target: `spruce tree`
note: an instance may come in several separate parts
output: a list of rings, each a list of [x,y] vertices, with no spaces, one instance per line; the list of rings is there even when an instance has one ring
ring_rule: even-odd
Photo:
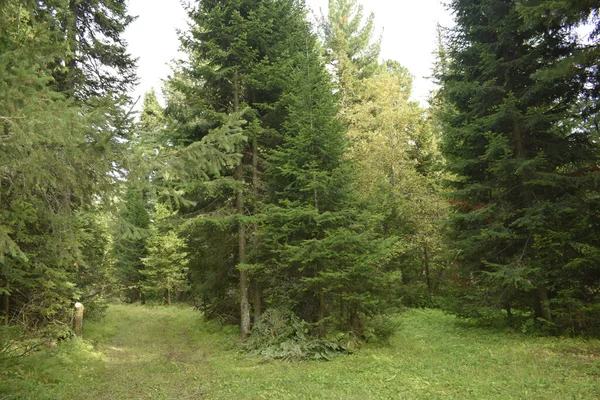
[[[216,273],[231,277],[233,268],[247,264],[254,247],[250,240],[253,225],[251,216],[257,212],[258,198],[261,194],[260,179],[262,167],[262,152],[279,140],[276,132],[286,111],[276,105],[287,82],[286,57],[298,51],[297,32],[304,27],[304,11],[296,1],[237,0],[233,1],[200,1],[190,13],[193,24],[192,31],[181,40],[191,60],[169,83],[170,99],[166,112],[172,120],[172,139],[180,146],[190,146],[206,137],[207,133],[221,126],[227,115],[240,115],[245,125],[243,131],[248,143],[239,143],[235,150],[241,157],[241,163],[225,165],[219,180],[207,184],[203,182],[189,182],[187,196],[197,204],[183,211],[196,218],[189,225],[188,242],[195,241],[207,236],[214,239],[215,227],[220,233],[220,247],[236,248],[234,257],[221,257],[216,265],[194,265],[194,260],[208,259],[206,255],[191,254],[190,270],[192,275],[208,277],[206,273],[196,270],[209,267]],[[250,273],[243,266],[238,272],[240,315],[242,336],[246,335],[250,327],[250,306],[249,301]],[[221,294],[209,296],[216,301],[232,291],[230,285],[219,282]],[[198,214],[216,219],[197,218]]]
[[[120,205],[116,220],[113,227],[111,257],[117,279],[127,300],[132,302],[143,300],[141,290],[143,277],[142,272],[144,267],[142,259],[147,256],[148,251],[147,246],[150,224],[149,202],[148,191],[141,188],[135,182],[129,181],[127,185]]]
[[[56,54],[53,75],[57,90],[81,100],[86,100],[92,97],[114,96],[114,98],[124,95],[133,87],[136,81],[135,60],[126,52],[126,44],[122,37],[125,29],[135,18],[127,14],[126,0],[41,0],[36,3],[35,12],[40,21],[46,23],[55,40],[65,47],[66,51],[61,54]]]
[[[25,324],[42,326],[52,319],[65,319],[72,303],[88,293],[86,278],[94,268],[101,269],[103,265],[93,265],[101,260],[106,239],[95,219],[100,197],[113,186],[115,170],[109,150],[114,135],[113,126],[107,117],[116,107],[114,102],[93,101],[83,104],[56,90],[54,77],[56,57],[66,57],[69,51],[64,41],[58,40],[43,13],[43,4],[7,1],[0,4],[0,109],[3,143],[2,149],[3,171],[0,176],[0,226],[1,282],[7,319],[20,313]],[[96,252],[86,247],[91,235],[98,239]]]
[[[162,108],[158,102],[155,92],[151,91],[144,95],[143,106],[135,132],[127,143],[129,156],[125,158],[123,165],[126,180],[122,184],[122,192],[120,196],[120,203],[113,222],[112,231],[111,261],[114,267],[116,277],[122,289],[122,293],[128,301],[144,301],[142,285],[144,267],[142,259],[148,255],[148,248],[147,243],[150,232],[152,203],[156,197],[156,192],[160,186],[160,182],[151,182],[157,179],[156,169],[160,167],[157,157],[157,143],[165,127],[165,121]]]
[[[583,79],[568,79],[548,73],[577,51],[577,46],[559,24],[550,29],[542,24],[526,23],[515,1],[489,1],[482,3],[469,0],[454,0],[452,4],[457,24],[450,37],[449,62],[442,76],[444,102],[442,106],[444,123],[443,148],[450,172],[456,175],[452,196],[456,211],[451,220],[456,270],[456,303],[453,309],[462,315],[483,316],[505,309],[510,316],[513,309],[530,311],[537,319],[556,323],[559,327],[582,328],[597,311],[597,297],[590,288],[598,287],[598,274],[593,266],[598,245],[586,239],[587,227],[595,223],[593,193],[596,189],[593,176],[585,172],[597,166],[598,148],[590,132],[579,128],[578,104],[586,85]]]
[[[363,335],[366,321],[375,315],[381,314],[389,303],[393,277],[378,267],[389,254],[391,241],[378,239],[373,231],[373,223],[369,214],[363,215],[352,195],[353,171],[352,165],[346,157],[347,145],[344,129],[337,119],[337,105],[332,93],[331,79],[319,57],[315,38],[305,29],[306,52],[296,55],[294,72],[288,77],[293,84],[282,100],[288,112],[283,128],[283,143],[268,156],[268,186],[270,190],[270,205],[265,206],[260,234],[267,250],[263,265],[271,279],[268,288],[272,306],[287,305],[302,318],[313,324],[322,337],[332,328]]]
[[[148,239],[148,256],[141,259],[144,265],[140,273],[144,278],[141,286],[146,298],[154,298],[164,300],[169,306],[187,287],[187,253],[185,253],[185,241],[177,235],[180,230],[175,225],[176,221],[174,217],[176,212],[169,211],[163,204],[157,203],[153,215],[153,223],[150,229],[150,235]]]

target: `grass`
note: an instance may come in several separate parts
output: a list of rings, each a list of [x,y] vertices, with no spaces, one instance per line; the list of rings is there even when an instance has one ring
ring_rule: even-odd
[[[493,330],[484,329],[432,310],[412,310],[399,317],[401,328],[387,347],[361,349],[354,354],[337,358],[330,362],[310,362],[288,363],[247,357],[236,349],[236,330],[202,322],[199,312],[184,308],[125,306],[111,306],[105,320],[85,325],[84,340],[75,340],[59,345],[54,352],[44,351],[6,366],[0,373],[0,399],[284,399],[600,399],[600,341],[530,337]]]

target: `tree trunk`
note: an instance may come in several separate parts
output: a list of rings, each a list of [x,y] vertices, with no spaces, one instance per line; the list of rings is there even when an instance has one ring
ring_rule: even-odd
[[[507,313],[507,320],[510,322],[512,322],[513,318],[512,309],[510,302],[506,302],[505,307],[505,309]]]
[[[395,166],[396,160],[396,134],[395,127],[394,125],[392,135],[390,139],[391,155],[392,155],[391,164],[391,171],[390,182],[392,189],[395,189],[396,185],[396,164]]]
[[[242,268],[240,271],[240,310],[241,314],[240,325],[240,336],[244,339],[247,337],[250,330],[250,313],[249,298],[248,294],[249,290],[249,276],[248,271]],[[246,236],[244,223],[240,222],[239,233],[239,262],[241,265],[244,261],[246,256]],[[240,203],[238,200],[238,206]]]
[[[259,182],[258,173],[258,146],[257,139],[255,136],[252,141],[252,177],[253,191],[255,196],[258,197]]]
[[[548,295],[545,285],[541,284],[536,288],[535,293],[536,299],[535,314],[536,318],[541,318],[547,321],[551,321],[551,314]]]
[[[81,1],[73,0],[69,0],[69,11],[65,18],[65,26],[68,46],[70,51],[65,59],[65,64],[67,67],[66,75],[63,83],[62,91],[70,97],[73,97],[75,93],[75,78],[77,67],[77,51],[78,45],[77,41],[78,39],[77,24],[79,17],[78,3]]]
[[[544,284],[540,284],[535,290],[535,299],[534,310],[536,318],[541,318],[547,321],[551,321],[551,315],[547,290]],[[519,160],[526,158],[526,152],[524,138],[519,125],[518,122],[515,122],[514,129],[516,151],[516,155]],[[533,201],[533,195],[532,190],[524,184],[529,178],[529,174],[526,169],[521,176],[521,188],[522,196],[525,207],[529,207]],[[528,242],[525,242],[525,249],[522,254],[525,255],[527,250]]]
[[[10,295],[6,293],[5,292],[2,296],[2,301],[3,299],[2,305],[3,317],[3,321],[4,325],[8,325],[9,321],[10,307]]]
[[[243,268],[240,271],[240,310],[241,314],[240,319],[240,335],[242,339],[246,338],[250,330],[250,313],[249,298],[248,294],[249,290],[249,272]],[[244,217],[245,209],[244,182],[243,163],[243,159],[236,170],[236,179],[240,185],[237,195],[237,212],[240,217]],[[238,264],[244,264],[246,257],[246,246],[247,242],[246,231],[246,227],[244,222],[240,221],[238,229],[239,253]],[[236,69],[233,79],[234,99],[234,112],[238,112],[240,107],[239,92],[239,75]]]
[[[424,268],[426,276],[426,282],[429,295],[432,296],[433,294],[433,290],[432,286],[430,273],[429,256],[428,249],[427,245],[424,245],[423,250],[423,256]]]
[[[258,143],[257,138],[258,137],[254,136],[252,142],[252,188],[254,197],[253,202],[258,203],[259,189],[258,164]],[[261,313],[261,286],[256,276],[255,275],[253,285],[253,310],[254,324],[258,323]],[[254,229],[256,232],[257,227],[254,225]],[[254,208],[256,209],[256,205]]]
[[[325,295],[323,291],[321,290],[319,294],[319,315],[318,319],[319,321],[319,337],[323,339],[326,335],[325,317],[326,312],[325,299]]]

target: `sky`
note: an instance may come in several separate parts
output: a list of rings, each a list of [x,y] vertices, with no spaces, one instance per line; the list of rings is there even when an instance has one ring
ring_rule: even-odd
[[[432,82],[426,77],[431,74],[436,44],[436,25],[449,26],[453,23],[451,16],[439,0],[358,0],[363,4],[365,16],[372,12],[375,16],[376,35],[382,33],[382,58],[397,60],[410,71],[414,78],[413,93],[412,98],[425,105],[430,92],[434,87]],[[129,14],[138,16],[137,20],[130,25],[124,35],[131,54],[138,59],[138,75],[141,81],[133,94],[134,100],[153,88],[160,94],[163,79],[167,78],[171,70],[171,61],[183,56],[178,52],[179,46],[177,30],[185,30],[187,26],[187,16],[179,0],[129,0]],[[306,0],[307,5],[320,16],[320,10],[326,13],[328,0]]]

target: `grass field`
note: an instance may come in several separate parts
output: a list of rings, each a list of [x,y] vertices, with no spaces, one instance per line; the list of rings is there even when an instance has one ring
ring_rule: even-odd
[[[400,329],[388,347],[364,348],[351,355],[339,357],[329,362],[306,362],[292,363],[269,361],[248,357],[236,350],[236,332],[230,328],[221,329],[213,324],[202,322],[200,313],[189,308],[126,306],[111,306],[104,321],[85,324],[84,340],[73,340],[59,345],[54,351],[46,350],[27,357],[16,363],[0,365],[0,399],[335,399],[600,399],[600,342],[576,339],[539,338],[484,329],[432,310],[412,310],[399,317]]]

